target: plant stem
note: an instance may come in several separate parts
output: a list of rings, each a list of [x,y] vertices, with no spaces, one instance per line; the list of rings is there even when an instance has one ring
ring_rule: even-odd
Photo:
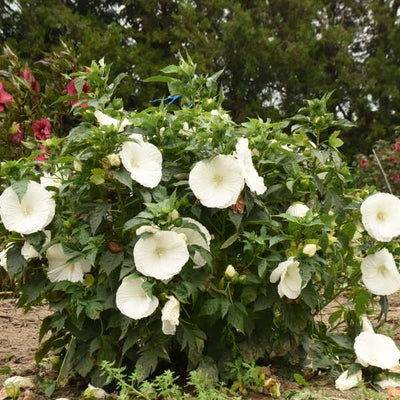
[[[390,194],[393,194],[391,187],[387,178],[387,176],[378,157],[375,151],[375,149],[372,149],[372,151],[379,167],[382,174],[385,180],[387,186],[389,190]]]

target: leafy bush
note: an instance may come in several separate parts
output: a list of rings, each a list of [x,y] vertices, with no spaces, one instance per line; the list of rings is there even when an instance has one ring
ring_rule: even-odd
[[[59,102],[83,99],[74,104],[74,115],[82,120],[66,137],[52,137],[42,141],[48,152],[47,159],[39,164],[34,153],[18,160],[3,163],[0,170],[5,189],[0,198],[3,240],[13,245],[7,250],[7,263],[10,276],[21,280],[19,306],[27,309],[45,299],[55,312],[42,323],[40,339],[50,332],[37,351],[37,362],[51,351],[63,358],[59,381],[74,373],[90,378],[95,385],[102,384],[101,366],[103,361],[139,368],[144,378],[157,369],[171,364],[179,373],[208,363],[223,376],[230,372],[227,363],[239,357],[248,362],[259,360],[297,364],[305,362],[317,369],[329,367],[338,361],[350,362],[353,356],[352,340],[360,329],[359,316],[373,307],[373,296],[361,285],[357,245],[373,249],[373,242],[365,244],[359,223],[359,206],[366,193],[353,189],[350,172],[337,149],[341,144],[338,130],[349,125],[345,120],[335,120],[325,107],[330,95],[311,101],[292,118],[276,123],[253,118],[238,126],[221,106],[223,98],[217,84],[220,72],[210,77],[197,76],[193,62],[181,59],[180,63],[163,69],[163,74],[147,80],[167,83],[172,96],[156,101],[149,109],[127,112],[112,94],[123,76],[112,83],[107,82],[110,66],[95,62],[84,72],[74,74],[77,94],[63,96]],[[329,318],[333,328],[345,322],[343,334],[333,333],[320,317],[321,310],[343,293],[347,293],[355,307],[341,307]]]

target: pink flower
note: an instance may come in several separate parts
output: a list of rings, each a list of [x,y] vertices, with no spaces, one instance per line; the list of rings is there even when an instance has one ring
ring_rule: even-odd
[[[76,78],[75,78],[69,82],[67,86],[67,91],[69,95],[74,95],[78,93],[76,88],[75,85]],[[84,81],[84,84],[82,88],[82,93],[91,93],[90,87],[88,83]],[[77,99],[72,99],[70,104],[74,105],[80,101],[84,100],[85,99],[89,99],[89,97],[84,97]],[[89,103],[84,103],[78,106],[76,107],[79,108],[89,107]]]
[[[50,121],[46,118],[42,118],[41,120],[36,120],[32,125],[35,137],[40,140],[45,140],[49,138],[50,138],[51,129],[51,125]]]
[[[51,153],[49,151],[45,151],[36,156],[34,160],[37,161],[44,162],[49,157],[47,156]],[[45,145],[41,143],[39,146],[40,149],[42,150],[46,150],[46,146]],[[43,168],[41,164],[37,164],[37,167],[41,169],[43,169]]]
[[[19,145],[20,145],[24,135],[24,130],[26,129],[17,122],[13,122],[12,124],[13,126],[17,126],[17,131],[13,136],[12,141],[13,139],[14,144]]]
[[[26,70],[23,71],[23,77],[26,81],[31,83],[31,89],[37,92],[41,91],[40,90],[40,88],[31,70],[26,69]]]
[[[397,173],[393,173],[391,176],[393,182],[398,183],[396,182],[400,182],[400,177]]]
[[[359,166],[362,168],[368,167],[369,165],[368,161],[364,159],[360,159],[359,162]]]
[[[396,163],[396,161],[394,157],[389,157],[388,160],[392,165],[395,165]]]
[[[14,100],[12,96],[4,90],[4,86],[2,82],[0,82],[0,111],[4,111],[4,104],[8,102],[13,102]]]
[[[400,151],[400,140],[398,140],[395,142],[394,149],[396,152],[399,151]]]

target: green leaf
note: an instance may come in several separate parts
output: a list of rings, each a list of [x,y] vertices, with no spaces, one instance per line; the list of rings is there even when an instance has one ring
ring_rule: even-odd
[[[0,374],[9,374],[11,373],[11,369],[10,367],[5,365],[5,366],[0,367]]]
[[[23,269],[26,264],[26,262],[24,258],[21,254],[21,246],[18,245],[14,245],[7,253],[7,261],[8,273],[9,275],[11,280],[13,279],[16,274],[20,274],[23,270]]]
[[[222,244],[220,248],[221,250],[229,247],[230,246],[238,239],[239,235],[237,232],[231,236]]]
[[[21,181],[14,182],[11,186],[12,190],[16,193],[19,201],[21,202],[21,201],[27,190],[29,182],[28,180],[19,180]]]
[[[125,222],[123,229],[125,231],[131,229],[136,229],[141,226],[144,225],[150,225],[151,223],[151,221],[147,219],[138,217],[135,217]]]
[[[93,235],[95,234],[99,226],[104,218],[111,207],[111,205],[107,203],[97,203],[94,210],[91,214],[89,218],[89,222],[92,234]]]
[[[258,265],[258,276],[262,279],[263,279],[266,273],[268,266],[268,265],[267,261],[263,258],[264,259],[261,259]]]
[[[234,327],[237,330],[245,334],[244,330],[245,320],[247,316],[246,308],[245,308],[243,304],[237,302],[230,305],[228,311],[227,319],[228,323]]]
[[[114,172],[114,177],[121,183],[126,186],[130,189],[132,189],[132,179],[130,174],[126,169],[122,168],[119,170]]]
[[[328,142],[331,147],[337,148],[343,145],[344,144],[343,140],[341,140],[338,136],[340,133],[340,131],[335,131],[329,138]]]
[[[120,266],[124,259],[124,254],[123,252],[113,253],[108,250],[101,256],[100,261],[100,265],[104,270],[108,276],[110,275],[113,270],[119,266]]]
[[[313,391],[311,387],[307,381],[300,375],[298,374],[294,374],[294,379],[300,384],[306,387],[310,390]]]
[[[230,208],[229,210],[229,218],[234,225],[235,225],[237,231],[239,228],[243,219],[244,214],[234,213]]]
[[[77,363],[75,366],[75,370],[83,377],[86,377],[88,374],[92,369],[94,365],[93,359],[91,357],[87,352],[87,354],[80,356]]]

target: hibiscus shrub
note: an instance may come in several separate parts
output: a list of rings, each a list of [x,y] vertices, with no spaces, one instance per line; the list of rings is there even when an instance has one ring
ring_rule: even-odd
[[[43,300],[48,301],[54,313],[44,320],[40,333],[41,340],[50,332],[37,351],[37,362],[51,352],[63,358],[58,381],[73,373],[89,378],[97,385],[102,383],[100,364],[105,360],[140,369],[143,376],[171,364],[181,372],[199,367],[216,369],[226,377],[227,363],[236,358],[277,363],[306,363],[313,368],[324,368],[353,359],[353,338],[361,331],[360,316],[374,307],[375,297],[360,283],[359,245],[370,254],[381,245],[365,238],[360,221],[360,203],[367,193],[356,191],[352,186],[351,175],[337,148],[342,144],[338,129],[348,126],[345,120],[335,120],[325,107],[330,95],[309,102],[293,118],[274,123],[255,118],[237,125],[221,106],[223,99],[217,83],[219,73],[209,77],[196,75],[194,63],[182,59],[179,64],[164,68],[163,74],[147,80],[168,83],[170,98],[156,100],[150,108],[138,111],[124,111],[113,93],[122,76],[111,84],[107,82],[109,66],[93,62],[89,69],[76,75],[77,97],[81,96],[86,81],[92,92],[73,105],[74,113],[83,120],[64,138],[50,138],[43,141],[49,156],[39,167],[34,154],[15,161],[3,162],[0,171],[5,189],[0,198],[3,238],[9,244],[5,252],[10,276],[21,280],[19,306],[27,309]],[[353,303],[338,306],[326,324],[320,317],[325,307],[345,292]],[[379,228],[366,217],[364,223],[372,233]],[[344,323],[344,329],[338,334],[335,329]],[[59,100],[70,102],[68,95]],[[389,249],[399,252],[393,243]],[[378,288],[375,294],[386,296]]]

